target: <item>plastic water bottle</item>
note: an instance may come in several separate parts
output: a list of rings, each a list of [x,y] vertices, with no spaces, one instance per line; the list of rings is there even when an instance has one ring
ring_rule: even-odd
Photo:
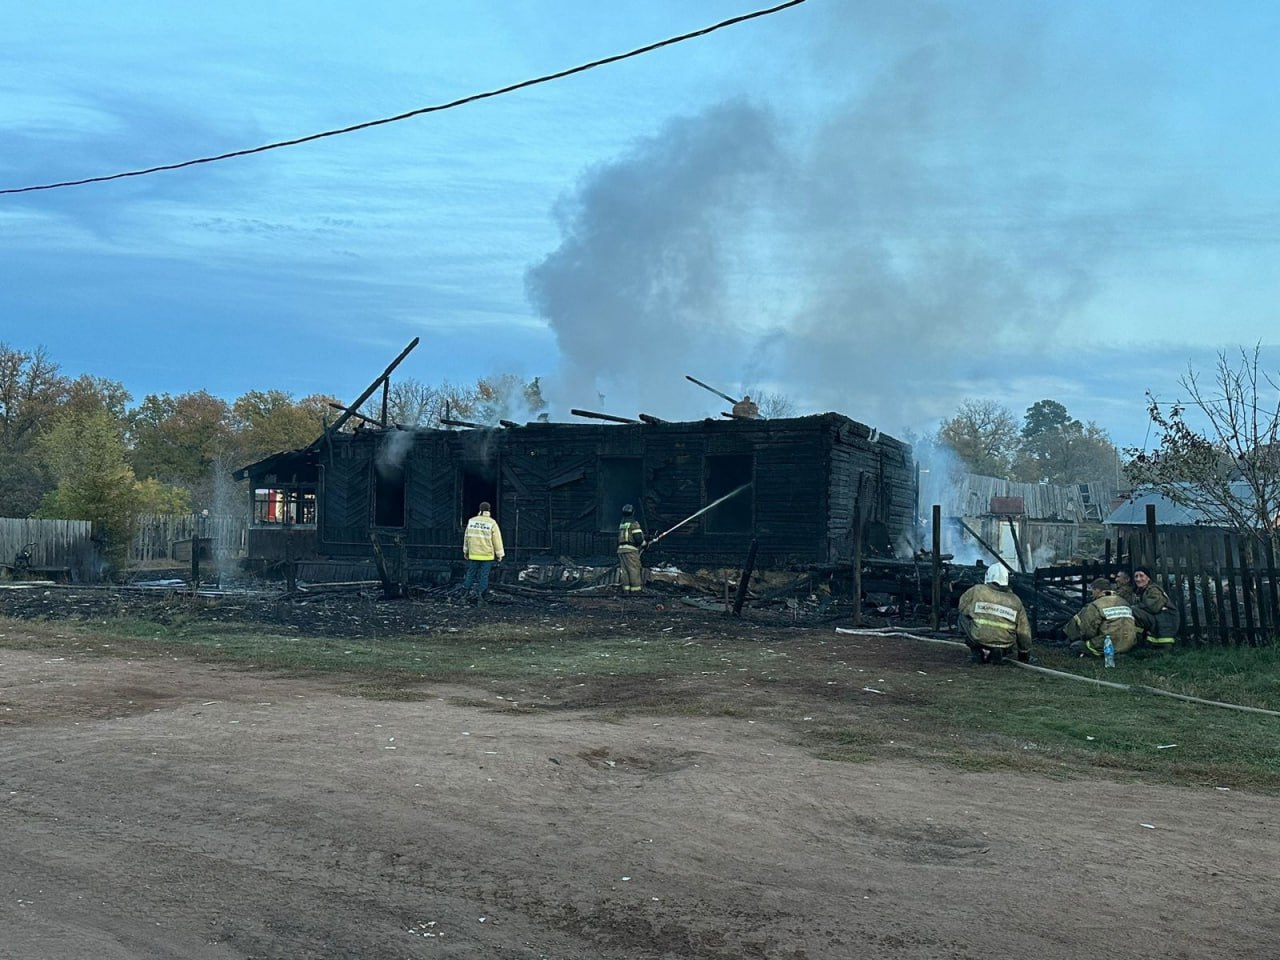
[[[1115,651],[1113,641],[1109,634],[1105,636],[1103,647],[1104,663],[1105,668],[1113,668],[1115,665]]]

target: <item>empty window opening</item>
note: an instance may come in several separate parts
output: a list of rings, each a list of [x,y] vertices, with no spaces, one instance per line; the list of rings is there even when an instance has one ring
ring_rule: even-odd
[[[477,515],[480,502],[488,502],[496,518],[498,500],[498,471],[496,466],[483,463],[471,463],[463,465],[461,476],[461,512],[460,523],[464,524],[470,517]]]
[[[397,464],[375,462],[373,471],[374,475],[374,525],[378,527],[403,527],[405,523],[405,505],[406,487],[404,466]]]
[[[616,530],[620,521],[622,507],[627,504],[634,505],[637,519],[643,524],[644,520],[641,502],[643,466],[642,457],[629,458],[602,458],[599,462],[599,531],[611,532]]]
[[[705,527],[706,533],[736,533],[749,532],[753,529],[754,511],[754,487],[748,486],[753,480],[754,456],[750,454],[737,455],[715,455],[705,457],[705,485],[707,502],[711,503],[737,490],[736,494],[708,512]]]

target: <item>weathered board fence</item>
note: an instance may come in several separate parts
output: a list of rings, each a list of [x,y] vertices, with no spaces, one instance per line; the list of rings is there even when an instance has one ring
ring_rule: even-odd
[[[31,555],[17,566],[27,568],[18,572],[22,575],[70,580],[74,582],[89,582],[100,578],[101,563],[96,546],[92,539],[92,522],[80,520],[0,518],[0,566],[6,574],[12,575],[16,559],[29,547]]]
[[[1181,623],[1179,638],[1194,642],[1228,645],[1269,645],[1280,639],[1280,582],[1277,578],[1275,543],[1229,533],[1207,538],[1202,530],[1158,529],[1154,532],[1144,531],[1116,539],[1114,556],[1110,539],[1106,541],[1103,561],[1036,569],[1034,584],[1038,594],[1044,587],[1079,592],[1081,606],[1088,600],[1090,580],[1146,564],[1179,611]]]
[[[247,522],[242,518],[231,516],[198,517],[191,514],[147,514],[138,516],[134,538],[130,545],[128,560],[132,563],[154,563],[175,560],[174,543],[189,540],[198,533],[199,537],[212,539],[212,550],[215,557],[237,558],[244,555],[247,541]],[[189,561],[190,555],[188,550],[183,556]]]

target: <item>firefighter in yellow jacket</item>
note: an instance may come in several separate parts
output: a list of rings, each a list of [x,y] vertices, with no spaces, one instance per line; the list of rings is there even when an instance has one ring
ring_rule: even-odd
[[[1001,663],[1005,655],[1016,647],[1017,660],[1030,663],[1031,635],[1028,617],[1020,599],[1008,588],[1008,570],[1001,564],[994,564],[987,569],[984,583],[969,588],[959,599],[959,625],[971,652],[971,657],[974,663]]]
[[[1091,584],[1092,600],[1064,625],[1064,631],[1071,642],[1069,650],[1080,655],[1102,656],[1105,636],[1111,636],[1115,654],[1126,653],[1134,648],[1136,641],[1136,629],[1133,610],[1127,602],[1112,589],[1111,582],[1105,578],[1097,578]]]
[[[477,515],[469,519],[464,533],[463,552],[468,564],[462,587],[463,594],[470,594],[474,587],[476,598],[482,600],[488,588],[491,567],[494,562],[503,560],[505,553],[500,528],[490,514],[491,504],[483,501],[479,506]]]
[[[634,517],[634,508],[630,503],[622,507],[622,515],[618,530],[617,549],[619,564],[619,583],[623,594],[634,594],[642,591],[643,583],[643,571],[641,559],[641,552],[646,544],[646,537],[639,523]]]

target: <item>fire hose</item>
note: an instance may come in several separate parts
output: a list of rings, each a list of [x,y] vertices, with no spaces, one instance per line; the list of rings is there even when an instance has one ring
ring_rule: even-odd
[[[701,516],[726,501],[752,486],[752,482],[748,482],[700,509],[696,512],[675,524],[646,542],[641,548],[641,552],[646,550],[670,534]]]
[[[1013,660],[1004,660],[1007,664],[1046,675],[1129,692],[1165,697],[1191,703],[1272,716],[1280,716],[1280,711],[1207,699],[1181,694],[1144,685],[1117,683],[1045,667],[1037,664],[1024,663]],[[963,642],[921,635],[910,631],[887,628],[854,629],[837,627],[836,632],[842,634],[858,634],[888,637],[898,637],[931,643],[957,647],[967,647]]]

